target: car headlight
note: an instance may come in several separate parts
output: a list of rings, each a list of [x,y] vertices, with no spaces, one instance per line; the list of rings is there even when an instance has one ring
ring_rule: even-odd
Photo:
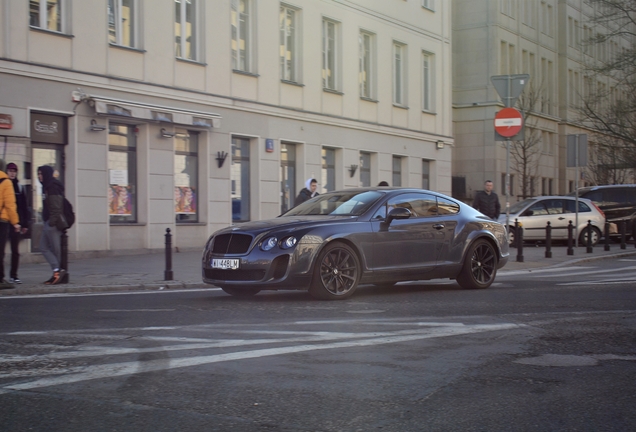
[[[268,251],[275,247],[278,243],[278,239],[275,237],[270,237],[263,241],[261,245],[261,249],[264,251]]]
[[[296,245],[297,244],[297,240],[296,237],[292,236],[285,238],[281,243],[281,248],[284,249],[288,249]]]

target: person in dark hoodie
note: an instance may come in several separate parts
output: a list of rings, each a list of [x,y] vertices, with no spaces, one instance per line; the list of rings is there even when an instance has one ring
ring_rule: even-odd
[[[306,180],[305,187],[300,192],[297,197],[295,201],[296,206],[318,195],[316,191],[317,187],[317,179],[311,178]]]
[[[43,225],[43,229],[40,242],[40,250],[51,267],[53,274],[51,278],[43,283],[52,285],[61,283],[67,270],[60,268],[61,256],[61,236],[63,232],[68,226],[63,216],[64,198],[64,187],[62,183],[54,177],[54,171],[53,167],[46,165],[38,167],[38,179],[43,187],[43,208],[42,213]]]
[[[12,182],[15,194],[18,217],[19,219],[20,231],[10,230],[11,259],[10,276],[9,282],[17,285],[22,283],[18,276],[19,258],[20,260],[19,245],[22,235],[27,234],[30,220],[30,216],[28,208],[26,193],[24,186],[20,184],[17,177],[18,169],[18,165],[12,162],[7,165],[6,173]]]

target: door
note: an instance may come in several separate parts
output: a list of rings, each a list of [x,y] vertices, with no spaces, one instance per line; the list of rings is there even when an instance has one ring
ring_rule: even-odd
[[[281,143],[281,156],[280,175],[281,197],[281,214],[294,207],[294,203],[296,196],[296,147],[292,144]]]
[[[32,170],[31,174],[32,182],[32,200],[33,216],[31,236],[31,252],[39,252],[40,239],[43,225],[42,212],[43,209],[42,204],[43,193],[42,186],[38,179],[37,172],[39,166],[48,165],[54,167],[54,176],[64,184],[64,154],[62,145],[38,144],[32,144]]]

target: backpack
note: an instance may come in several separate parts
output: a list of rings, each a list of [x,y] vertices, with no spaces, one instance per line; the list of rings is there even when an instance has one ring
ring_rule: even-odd
[[[65,219],[68,226],[67,228],[71,228],[73,225],[75,221],[75,213],[74,213],[72,204],[64,197],[63,208],[63,214]]]

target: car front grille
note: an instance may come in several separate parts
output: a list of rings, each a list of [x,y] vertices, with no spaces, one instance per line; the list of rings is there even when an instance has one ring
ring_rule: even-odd
[[[205,278],[213,280],[238,281],[258,281],[262,280],[265,276],[265,270],[234,270],[212,269],[204,269]]]
[[[214,240],[212,252],[216,254],[243,254],[248,251],[253,238],[249,235],[232,233],[228,234],[222,234],[215,237]]]

